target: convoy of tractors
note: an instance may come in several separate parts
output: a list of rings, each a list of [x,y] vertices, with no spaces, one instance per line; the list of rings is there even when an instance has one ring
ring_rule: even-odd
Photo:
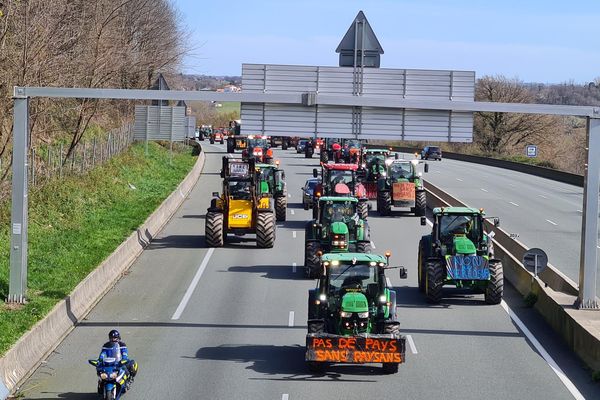
[[[308,158],[319,150],[320,168],[314,168],[309,192],[303,188],[303,209],[312,209],[312,219],[305,224],[304,261],[305,277],[317,280],[317,286],[308,292],[308,314],[305,361],[312,372],[322,372],[328,365],[340,363],[364,364],[381,363],[383,373],[396,373],[400,363],[405,362],[406,338],[400,332],[400,325],[396,313],[396,294],[386,277],[389,270],[397,269],[401,278],[407,278],[407,268],[390,266],[390,253],[374,254],[368,218],[372,200],[375,204],[377,213],[382,216],[390,216],[396,207],[420,217],[421,226],[427,223],[427,198],[422,175],[430,170],[427,162],[416,158],[404,159],[389,149],[368,147],[356,140],[285,138],[279,141],[284,150],[289,147]],[[221,247],[227,243],[228,234],[240,235],[255,234],[258,248],[273,248],[276,235],[276,221],[285,221],[288,198],[284,172],[274,158],[273,145],[278,142],[267,136],[241,136],[235,123],[227,139],[227,153],[241,152],[241,158],[223,157],[221,175],[223,180],[221,193],[215,192],[206,216],[205,234],[208,247]],[[419,288],[428,302],[437,303],[444,297],[443,286],[450,285],[460,288],[469,288],[483,295],[486,304],[499,304],[503,294],[503,271],[501,262],[494,258],[493,232],[486,232],[484,221],[491,219],[492,225],[499,226],[498,218],[487,217],[482,209],[459,207],[433,208],[429,214],[431,233],[422,237],[418,243],[418,259],[413,270],[416,274]]]

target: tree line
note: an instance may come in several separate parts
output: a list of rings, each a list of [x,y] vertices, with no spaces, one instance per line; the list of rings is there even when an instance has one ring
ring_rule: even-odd
[[[158,71],[178,71],[181,60],[186,51],[186,34],[181,26],[178,12],[169,0],[0,0],[0,156],[10,153],[12,142],[12,86],[39,86],[142,89],[150,86]],[[131,113],[131,102],[84,99],[59,100],[53,99],[33,99],[30,104],[31,144],[51,143],[59,138],[66,143],[65,161],[94,124],[109,128],[119,126]],[[8,174],[7,166],[2,166],[0,181]]]

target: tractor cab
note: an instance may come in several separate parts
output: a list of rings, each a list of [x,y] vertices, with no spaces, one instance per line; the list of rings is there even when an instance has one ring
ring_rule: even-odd
[[[434,210],[434,224],[433,231],[435,241],[440,243],[440,251],[442,256],[459,254],[462,255],[488,255],[488,241],[483,229],[484,213],[482,210],[455,207],[451,208],[442,208]]]
[[[270,145],[270,140],[268,136],[259,136],[249,135],[246,140],[246,148],[242,152],[242,158],[245,160],[252,157],[256,159],[260,163],[273,164],[273,151]]]
[[[285,180],[285,171],[279,168],[279,161],[276,161],[276,165],[268,164],[256,164],[256,170],[258,177],[258,181],[259,193],[262,195],[267,195],[275,200],[275,209],[277,221],[285,221],[287,212],[287,190]]]
[[[364,220],[368,215],[368,204],[366,195],[366,191],[357,174],[357,164],[322,164],[322,171],[321,169],[322,181],[317,186],[315,193],[319,193],[324,196],[339,196],[348,197],[346,196],[356,197],[359,201],[359,213]],[[313,176],[318,178],[318,173],[317,169],[313,169]],[[314,210],[315,214],[318,211]]]

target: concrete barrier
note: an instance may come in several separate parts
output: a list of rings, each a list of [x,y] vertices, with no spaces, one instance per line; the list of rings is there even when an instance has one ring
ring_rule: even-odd
[[[201,151],[193,168],[179,185],[146,220],[138,229],[134,232],[109,256],[76,287],[69,296],[58,303],[47,316],[33,326],[31,330],[21,337],[0,360],[0,399],[5,399],[9,392],[15,390],[18,384],[28,377],[35,369],[58,345],[73,328],[77,322],[82,320],[102,297],[109,291],[150,242],[170,219],[181,205],[200,177],[205,161],[205,154]]]
[[[486,222],[486,230],[495,232],[494,241],[495,256],[502,261],[505,278],[524,296],[532,293],[538,297],[534,307],[554,330],[561,335],[569,347],[573,351],[593,370],[600,370],[600,313],[587,310],[579,310],[573,307],[578,294],[577,285],[571,280],[551,265],[536,278],[521,263],[522,257],[527,248],[500,228]],[[427,198],[428,207],[457,206],[468,206],[430,183],[426,182]]]

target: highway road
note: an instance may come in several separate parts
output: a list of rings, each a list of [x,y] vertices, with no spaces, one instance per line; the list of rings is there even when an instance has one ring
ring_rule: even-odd
[[[474,207],[484,207],[488,215],[500,216],[503,230],[518,235],[518,240],[530,247],[538,247],[546,251],[550,262],[578,285],[581,236],[583,188],[527,174],[495,167],[447,159],[440,162],[430,161],[430,171],[424,178],[457,198]],[[598,291],[600,295],[600,273],[597,278]],[[406,158],[414,156],[405,154]]]
[[[439,305],[429,306],[417,289],[416,276],[417,243],[428,227],[421,227],[418,218],[398,215],[382,219],[373,211],[369,218],[376,253],[392,250],[392,264],[408,266],[409,280],[400,280],[395,273],[388,276],[398,292],[398,309],[403,333],[410,336],[406,362],[395,375],[382,375],[379,366],[334,366],[321,375],[310,374],[303,363],[307,313],[307,290],[315,284],[302,276],[304,224],[311,214],[301,208],[300,188],[318,161],[306,160],[292,151],[275,152],[287,174],[290,203],[286,222],[278,224],[276,244],[273,249],[257,250],[254,242],[239,238],[224,248],[207,249],[204,242],[204,216],[210,201],[210,192],[220,190],[219,172],[224,146],[206,145],[207,159],[201,180],[174,217],[117,284],[77,326],[21,388],[25,399],[95,399],[96,375],[86,359],[95,358],[110,329],[119,328],[132,356],[140,363],[140,372],[127,399],[334,399],[395,398],[418,399],[570,399],[580,391],[586,399],[600,398],[600,387],[591,381],[589,373],[534,311],[523,306],[520,296],[506,284],[505,305],[485,306],[480,295],[454,292]],[[558,365],[551,366],[543,350],[534,347],[536,338]],[[451,163],[445,160],[433,167],[431,176]],[[531,332],[526,333],[514,322],[518,317]],[[562,381],[559,377],[558,368],[566,373]]]

